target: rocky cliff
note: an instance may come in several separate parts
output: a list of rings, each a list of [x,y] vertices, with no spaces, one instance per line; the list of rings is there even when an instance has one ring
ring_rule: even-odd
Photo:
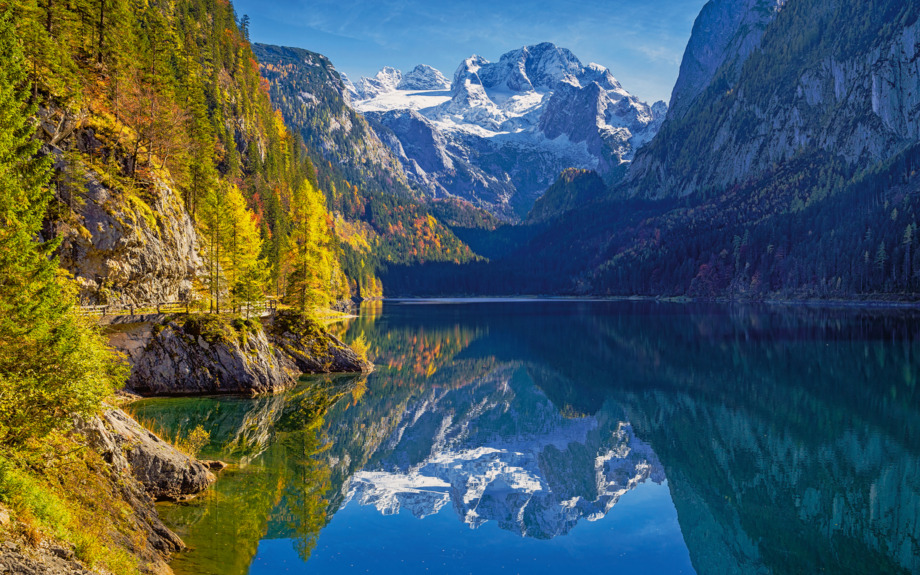
[[[260,72],[270,83],[273,101],[281,110],[287,124],[300,134],[310,147],[320,151],[323,159],[333,162],[344,169],[345,175],[354,181],[387,191],[408,192],[408,182],[403,167],[388,147],[383,144],[361,115],[356,113],[348,104],[350,96],[349,86],[326,56],[302,49],[258,44],[253,44],[253,50],[260,62]],[[402,78],[394,76],[391,80],[395,85]]]
[[[113,343],[126,342],[131,344],[126,351],[133,367],[127,387],[141,395],[238,394],[259,394],[279,391],[292,387],[301,373],[357,372],[370,371],[373,366],[357,356],[355,352],[316,323],[293,311],[280,311],[270,320],[266,330],[259,321],[236,319],[231,322],[217,316],[203,315],[174,319],[150,326],[149,337],[113,338]],[[138,341],[144,342],[141,350],[134,344]]]
[[[178,500],[186,496],[195,495],[208,488],[216,479],[208,466],[184,453],[146,429],[120,409],[109,409],[99,417],[89,422],[82,430],[92,444],[118,471],[129,471],[134,478],[143,485],[147,493],[156,500]]]
[[[77,433],[83,437],[90,448],[102,457],[103,469],[93,469],[111,501],[99,508],[102,514],[124,506],[131,514],[111,519],[113,528],[122,529],[125,534],[120,537],[120,544],[139,560],[144,572],[167,575],[173,572],[166,563],[172,554],[185,548],[183,541],[161,521],[154,505],[155,499],[176,499],[194,495],[204,490],[215,481],[214,475],[200,462],[183,453],[145,429],[121,410],[108,408],[100,415],[89,420],[77,419],[74,426]],[[43,561],[40,567],[30,558],[13,556],[3,558],[10,560],[14,573],[54,573],[54,561]],[[50,549],[61,573],[82,572],[80,565],[74,562],[74,552],[66,548]],[[129,531],[138,536],[128,536]]]
[[[373,365],[365,359],[358,356],[354,350],[314,321],[310,320],[298,312],[289,310],[281,310],[272,317],[268,330],[272,344],[302,373],[361,372],[372,371]]]
[[[759,45],[766,28],[774,19],[787,0],[710,0],[703,8],[694,23],[693,30],[682,60],[678,79],[673,90],[667,117],[674,120],[680,119],[709,85],[718,71],[722,71],[730,85],[735,83],[747,58]]]
[[[920,23],[920,6],[890,1],[866,3],[799,1],[789,3],[742,0],[709,3],[694,28],[672,101],[677,106],[651,145],[640,152],[630,170],[631,194],[654,198],[689,195],[701,191],[719,191],[756,178],[792,160],[827,155],[840,161],[843,173],[852,173],[886,161],[918,140],[917,112],[920,108]]]
[[[103,135],[97,119],[88,119],[54,108],[41,110],[41,135],[56,160],[56,206],[47,225],[47,233],[61,239],[59,251],[61,265],[74,276],[79,287],[79,300],[84,305],[144,305],[189,299],[202,266],[195,227],[172,183],[165,177],[158,176],[151,180],[131,181],[100,170],[95,159],[109,157],[116,161],[127,162],[123,156],[118,156],[110,140],[116,137],[111,134]]]
[[[152,326],[154,335],[132,367],[128,387],[138,393],[145,395],[172,394],[260,393],[282,390],[292,386],[297,377],[286,358],[271,346],[260,324],[254,321],[238,321],[231,325],[218,316],[191,316],[181,320],[168,321],[165,325]]]

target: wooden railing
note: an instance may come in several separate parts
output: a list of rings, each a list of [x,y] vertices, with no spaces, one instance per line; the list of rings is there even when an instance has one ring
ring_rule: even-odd
[[[172,301],[153,303],[141,306],[136,306],[132,304],[112,305],[95,305],[79,306],[81,313],[88,315],[97,315],[102,317],[111,316],[137,316],[157,314],[179,314],[202,313],[212,313],[214,312],[201,301]],[[221,314],[231,312],[251,316],[260,316],[274,313],[278,307],[277,298],[270,297],[258,302],[244,304],[232,310],[222,306]]]

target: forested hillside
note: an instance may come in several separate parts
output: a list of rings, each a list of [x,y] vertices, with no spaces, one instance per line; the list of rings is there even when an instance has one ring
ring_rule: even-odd
[[[357,295],[365,297],[382,295],[378,274],[389,265],[416,265],[432,262],[464,263],[476,259],[472,251],[458,239],[449,227],[456,220],[451,213],[469,221],[492,220],[488,214],[458,200],[431,201],[409,185],[403,167],[387,146],[383,144],[364,118],[350,107],[346,88],[339,74],[325,56],[303,49],[257,44],[253,47],[260,61],[261,74],[269,84],[272,101],[288,125],[299,133],[307,144],[307,151],[316,166],[319,185],[326,192],[328,204],[336,217],[336,231],[342,240],[344,272],[357,283]],[[446,226],[442,214],[448,218]]]
[[[914,299],[920,278],[920,239],[917,234],[920,205],[920,139],[915,122],[920,81],[918,29],[919,5],[891,0],[864,2],[787,0],[766,27],[756,49],[725,55],[709,86],[698,95],[684,113],[669,117],[653,142],[639,152],[625,183],[610,191],[604,201],[574,209],[553,224],[532,225],[499,261],[464,270],[449,266],[400,271],[385,279],[396,292],[443,293],[548,293],[749,298]],[[697,27],[687,58],[719,47],[721,23]],[[738,0],[719,0],[718,4],[737,4],[737,10],[763,11],[762,5]]]
[[[145,305],[153,300],[202,300],[214,308],[230,298],[233,306],[264,291],[283,296],[306,293],[301,289],[287,289],[291,282],[309,285],[312,299],[322,303],[347,294],[328,214],[311,165],[298,138],[290,133],[273,109],[244,30],[240,30],[231,4],[220,0],[139,3],[132,0],[89,0],[80,2],[19,2],[8,5],[24,49],[46,150],[55,157],[55,200],[48,215],[47,233],[62,238],[61,262],[77,276],[83,302]]]
[[[123,385],[127,372],[78,305],[101,304],[146,309],[179,300],[193,310],[235,311],[274,295],[306,313],[350,295],[332,215],[302,143],[273,108],[241,22],[227,0],[24,0],[0,0],[0,237],[0,503],[2,540],[24,540],[35,553],[59,544],[90,570],[115,573],[170,572],[163,559],[183,545],[159,520],[144,487],[90,447],[74,427],[84,426]],[[5,543],[4,560],[19,547]]]

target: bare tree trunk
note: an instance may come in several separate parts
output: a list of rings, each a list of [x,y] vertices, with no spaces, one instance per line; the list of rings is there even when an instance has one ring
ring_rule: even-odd
[[[99,0],[98,40],[97,64],[102,65],[103,61],[104,35],[104,26],[105,4],[105,0]]]
[[[46,32],[50,35],[52,31],[52,18],[53,4],[53,0],[46,0],[46,25],[45,23]]]

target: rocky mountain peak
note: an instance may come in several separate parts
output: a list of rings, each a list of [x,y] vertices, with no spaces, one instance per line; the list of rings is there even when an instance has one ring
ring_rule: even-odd
[[[403,78],[401,71],[393,67],[385,66],[372,78],[362,77],[355,87],[358,99],[366,99],[375,97],[379,95],[396,91]]]
[[[482,84],[478,74],[483,65],[489,64],[489,61],[478,55],[474,55],[464,59],[458,67],[454,74],[451,88],[455,91],[467,81],[477,85]]]
[[[729,79],[733,83],[747,58],[759,44],[766,28],[785,4],[786,0],[710,0],[703,8],[697,18],[681,64],[679,76],[672,93],[669,113],[674,117],[681,117],[710,83],[719,69],[726,65]]]
[[[439,70],[427,65],[421,64],[416,66],[413,70],[403,76],[396,88],[400,90],[448,90],[451,86],[450,82]]]
[[[419,66],[394,85],[393,74],[380,74],[365,83],[364,98],[356,98],[355,106],[389,135],[383,137],[405,165],[410,178],[434,196],[457,195],[507,218],[524,217],[535,199],[553,183],[562,170],[572,167],[595,170],[604,178],[617,178],[622,164],[630,161],[636,149],[653,138],[665,114],[665,103],[652,107],[626,92],[608,68],[595,63],[585,65],[569,50],[547,42],[508,51],[495,63],[475,54],[463,60],[454,74],[450,92],[441,91],[447,81],[431,67]],[[423,151],[422,142],[441,141],[444,147],[435,154]],[[417,118],[398,112],[414,111]],[[430,171],[421,166],[444,166]],[[478,165],[479,158],[487,159],[485,165]]]
[[[540,89],[551,90],[562,82],[577,83],[585,68],[570,50],[558,47],[548,42],[517,49],[503,54],[497,63],[490,62],[479,56],[473,56],[463,61],[454,78],[454,88],[456,89],[459,81],[475,74],[485,88],[521,93]]]

